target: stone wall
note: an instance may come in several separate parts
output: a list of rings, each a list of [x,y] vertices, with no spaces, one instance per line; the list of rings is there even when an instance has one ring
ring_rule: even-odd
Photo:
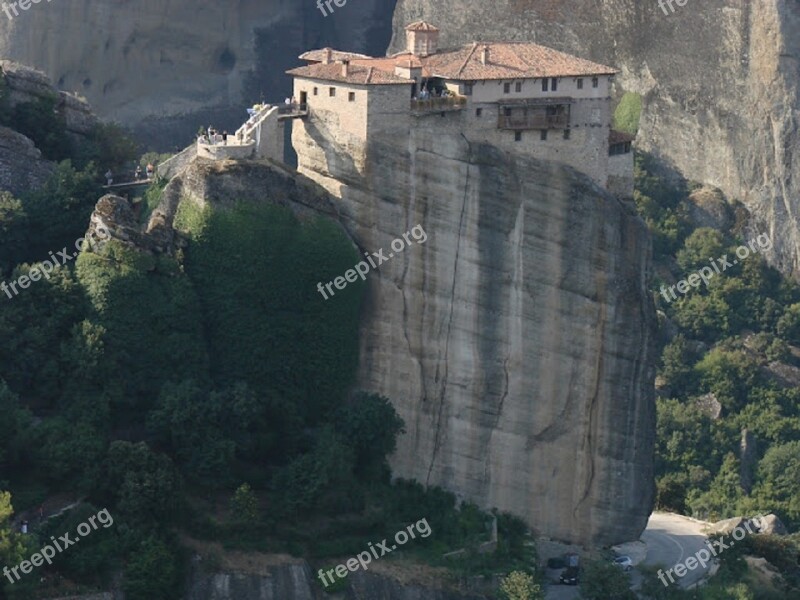
[[[625,154],[621,154],[609,157],[609,166],[608,183],[607,188],[609,192],[620,198],[632,198],[634,190],[634,156],[632,152]]]

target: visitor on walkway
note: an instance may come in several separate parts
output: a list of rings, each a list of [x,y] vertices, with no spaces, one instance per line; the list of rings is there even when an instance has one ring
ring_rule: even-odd
[[[155,167],[152,163],[148,163],[147,167],[146,168],[147,177],[148,179],[152,179],[154,175],[155,171]]]
[[[141,165],[137,165],[134,175],[135,176],[135,180],[138,181],[141,179],[142,174],[142,170]]]
[[[222,140],[224,145],[227,145],[228,132],[225,130],[222,135]]]
[[[107,180],[107,185],[110,186],[113,184],[113,174],[110,168],[109,168],[107,172],[106,171],[105,176]]]

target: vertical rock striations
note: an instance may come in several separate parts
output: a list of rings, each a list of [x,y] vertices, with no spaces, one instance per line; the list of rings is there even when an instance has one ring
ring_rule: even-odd
[[[637,145],[653,153],[688,178],[717,186],[731,197],[743,201],[753,215],[753,225],[770,233],[775,245],[770,260],[785,273],[800,276],[800,181],[795,175],[800,169],[800,4],[795,0],[693,0],[665,15],[657,1],[611,0],[590,3],[585,0],[500,0],[491,3],[456,0],[399,0],[394,19],[394,50],[402,47],[404,24],[421,17],[443,26],[442,44],[451,45],[478,39],[508,39],[534,41],[621,69],[618,81],[624,89],[644,94],[644,114]]]
[[[357,164],[327,148],[323,158],[314,139],[296,130],[293,139],[301,170],[340,197],[340,218],[364,251],[390,250],[390,242],[419,223],[429,235],[425,244],[413,244],[372,273],[362,333],[361,386],[390,397],[407,425],[393,461],[394,475],[443,486],[484,506],[505,509],[524,517],[539,533],[565,540],[605,544],[637,538],[649,515],[653,502],[654,370],[654,311],[647,287],[650,265],[649,237],[642,222],[582,174],[559,164],[512,157],[488,145],[470,145],[458,134],[416,130],[405,147],[383,136],[369,146],[364,164]]]

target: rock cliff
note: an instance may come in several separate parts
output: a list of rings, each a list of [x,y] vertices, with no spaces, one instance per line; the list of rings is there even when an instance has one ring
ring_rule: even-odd
[[[188,141],[187,137],[196,132],[201,119],[232,130],[240,124],[243,107],[259,100],[262,93],[267,101],[281,101],[291,88],[284,71],[297,65],[297,56],[309,48],[333,45],[347,49],[383,52],[391,30],[390,17],[396,0],[352,0],[324,18],[314,2],[286,2],[282,0],[219,2],[208,0],[142,0],[138,2],[74,0],[35,5],[11,21],[0,19],[0,55],[44,70],[61,89],[74,90],[86,96],[101,117],[134,126],[169,148]]]
[[[79,96],[56,89],[47,75],[40,71],[24,65],[8,60],[0,60],[0,76],[3,80],[3,85],[7,86],[8,96],[7,102],[9,109],[20,103],[35,102],[40,99],[55,98],[55,108],[64,118],[67,133],[77,136],[84,136],[90,133],[99,122],[86,100]]]
[[[6,190],[17,196],[42,186],[55,169],[55,164],[42,159],[41,153],[30,139],[8,128],[0,126],[0,190]]]
[[[505,39],[534,41],[620,68],[619,86],[644,95],[644,113],[637,146],[658,156],[688,178],[719,187],[727,196],[742,201],[752,213],[752,225],[770,233],[775,245],[770,260],[786,274],[800,275],[800,181],[794,174],[800,170],[800,4],[795,0],[715,0],[691,1],[666,15],[655,1],[611,0],[592,2],[585,0],[499,0],[495,2],[468,2],[464,0],[399,0],[395,14],[393,50],[404,44],[403,26],[420,17],[442,26],[442,44],[446,46],[478,39]]]
[[[442,486],[486,507],[497,507],[524,517],[538,533],[563,540],[595,544],[609,544],[638,538],[651,511],[653,498],[654,374],[654,309],[647,290],[650,266],[650,240],[644,224],[587,177],[563,165],[510,156],[490,146],[469,145],[461,135],[418,131],[400,146],[385,138],[370,145],[364,165],[354,165],[346,152],[326,147],[323,156],[313,137],[295,132],[293,140],[301,171],[339,197],[340,220],[363,251],[390,253],[390,242],[420,223],[428,234],[426,243],[410,247],[372,272],[362,329],[361,387],[390,397],[407,425],[392,463],[394,475]],[[340,274],[320,274],[324,282]]]

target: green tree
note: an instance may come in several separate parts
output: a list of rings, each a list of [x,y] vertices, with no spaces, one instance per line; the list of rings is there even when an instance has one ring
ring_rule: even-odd
[[[761,506],[768,506],[776,510],[789,526],[793,528],[800,526],[800,441],[794,441],[770,447],[759,464],[757,489],[753,492],[761,501]]]
[[[181,588],[180,557],[175,549],[157,538],[153,537],[143,540],[128,562],[122,586],[128,600],[172,600],[180,596]]]
[[[37,147],[46,159],[57,161],[69,158],[73,149],[72,144],[66,130],[66,121],[63,113],[56,108],[58,99],[54,93],[43,97],[39,97],[35,101],[16,104],[11,111],[10,117],[5,120],[7,125],[33,140]]]
[[[167,456],[155,453],[143,442],[135,443],[116,441],[110,445],[103,467],[103,473],[98,490],[103,497],[116,505],[120,515],[135,523],[145,524],[166,523],[176,516],[180,506],[181,484],[179,477],[171,461]]]
[[[231,510],[232,518],[235,522],[248,523],[253,523],[257,521],[259,515],[258,498],[251,488],[248,483],[242,483],[236,490],[231,500]]]
[[[115,123],[100,123],[93,128],[88,137],[80,146],[76,153],[76,163],[82,167],[92,162],[101,165],[103,169],[111,168],[113,172],[117,172],[134,160],[139,153],[138,146],[123,127]]]
[[[696,358],[683,334],[678,334],[673,340],[664,347],[661,358],[662,365],[660,373],[670,388],[675,394],[680,395],[688,393],[695,387],[695,375],[693,368]]]
[[[387,398],[374,394],[360,393],[355,395],[347,405],[339,409],[335,417],[335,429],[355,452],[357,473],[373,479],[388,473],[387,457],[395,450],[397,436],[404,431],[404,424]]]
[[[503,600],[543,600],[545,596],[540,586],[531,575],[521,571],[512,571],[501,580],[499,588],[500,598]]]
[[[725,240],[722,233],[714,229],[702,227],[691,233],[685,241],[682,249],[678,251],[676,258],[678,265],[686,272],[695,271],[702,267],[710,267],[710,259],[716,259],[725,253]]]
[[[587,561],[583,566],[579,585],[582,596],[588,600],[636,600],[636,596],[630,589],[629,576],[617,566],[609,562],[601,561]]]
[[[642,95],[631,92],[625,92],[618,105],[615,110],[613,122],[614,121],[614,129],[634,135],[638,132],[640,119],[642,110]]]
[[[737,412],[746,404],[749,392],[759,382],[759,374],[758,365],[746,352],[716,347],[706,354],[696,367],[703,389],[713,392],[725,409],[729,412]]]
[[[776,326],[776,332],[781,338],[794,345],[800,345],[800,303],[796,303],[787,307],[784,312],[778,320]]]
[[[28,260],[46,260],[50,251],[56,252],[66,245],[69,253],[74,252],[74,244],[77,239],[84,236],[90,216],[99,198],[102,194],[102,190],[97,180],[97,174],[92,166],[82,171],[76,170],[68,159],[58,164],[56,170],[41,189],[30,193],[23,198],[23,205],[28,216],[30,231],[35,231],[37,235],[31,236]]]
[[[296,458],[276,475],[274,484],[276,489],[280,491],[280,506],[291,515],[310,511],[315,508],[321,510],[322,498],[327,494],[336,493],[337,507],[331,502],[326,503],[325,509],[334,512],[341,506],[342,496],[347,496],[357,490],[353,473],[355,458],[352,448],[330,427],[325,426],[317,436],[315,445],[313,450]]]
[[[10,272],[14,266],[23,260],[26,255],[29,234],[28,225],[28,218],[21,201],[16,199],[8,191],[0,191],[0,240],[4,241],[0,247],[0,275]]]
[[[709,490],[698,497],[689,501],[693,514],[699,518],[714,521],[735,516],[743,496],[740,475],[740,463],[733,453],[728,453],[724,460],[719,472],[711,484]]]
[[[0,565],[15,565],[22,561],[27,555],[28,549],[27,549],[22,536],[12,531],[11,524],[11,518],[14,512],[11,500],[11,493],[4,491],[0,491]]]

